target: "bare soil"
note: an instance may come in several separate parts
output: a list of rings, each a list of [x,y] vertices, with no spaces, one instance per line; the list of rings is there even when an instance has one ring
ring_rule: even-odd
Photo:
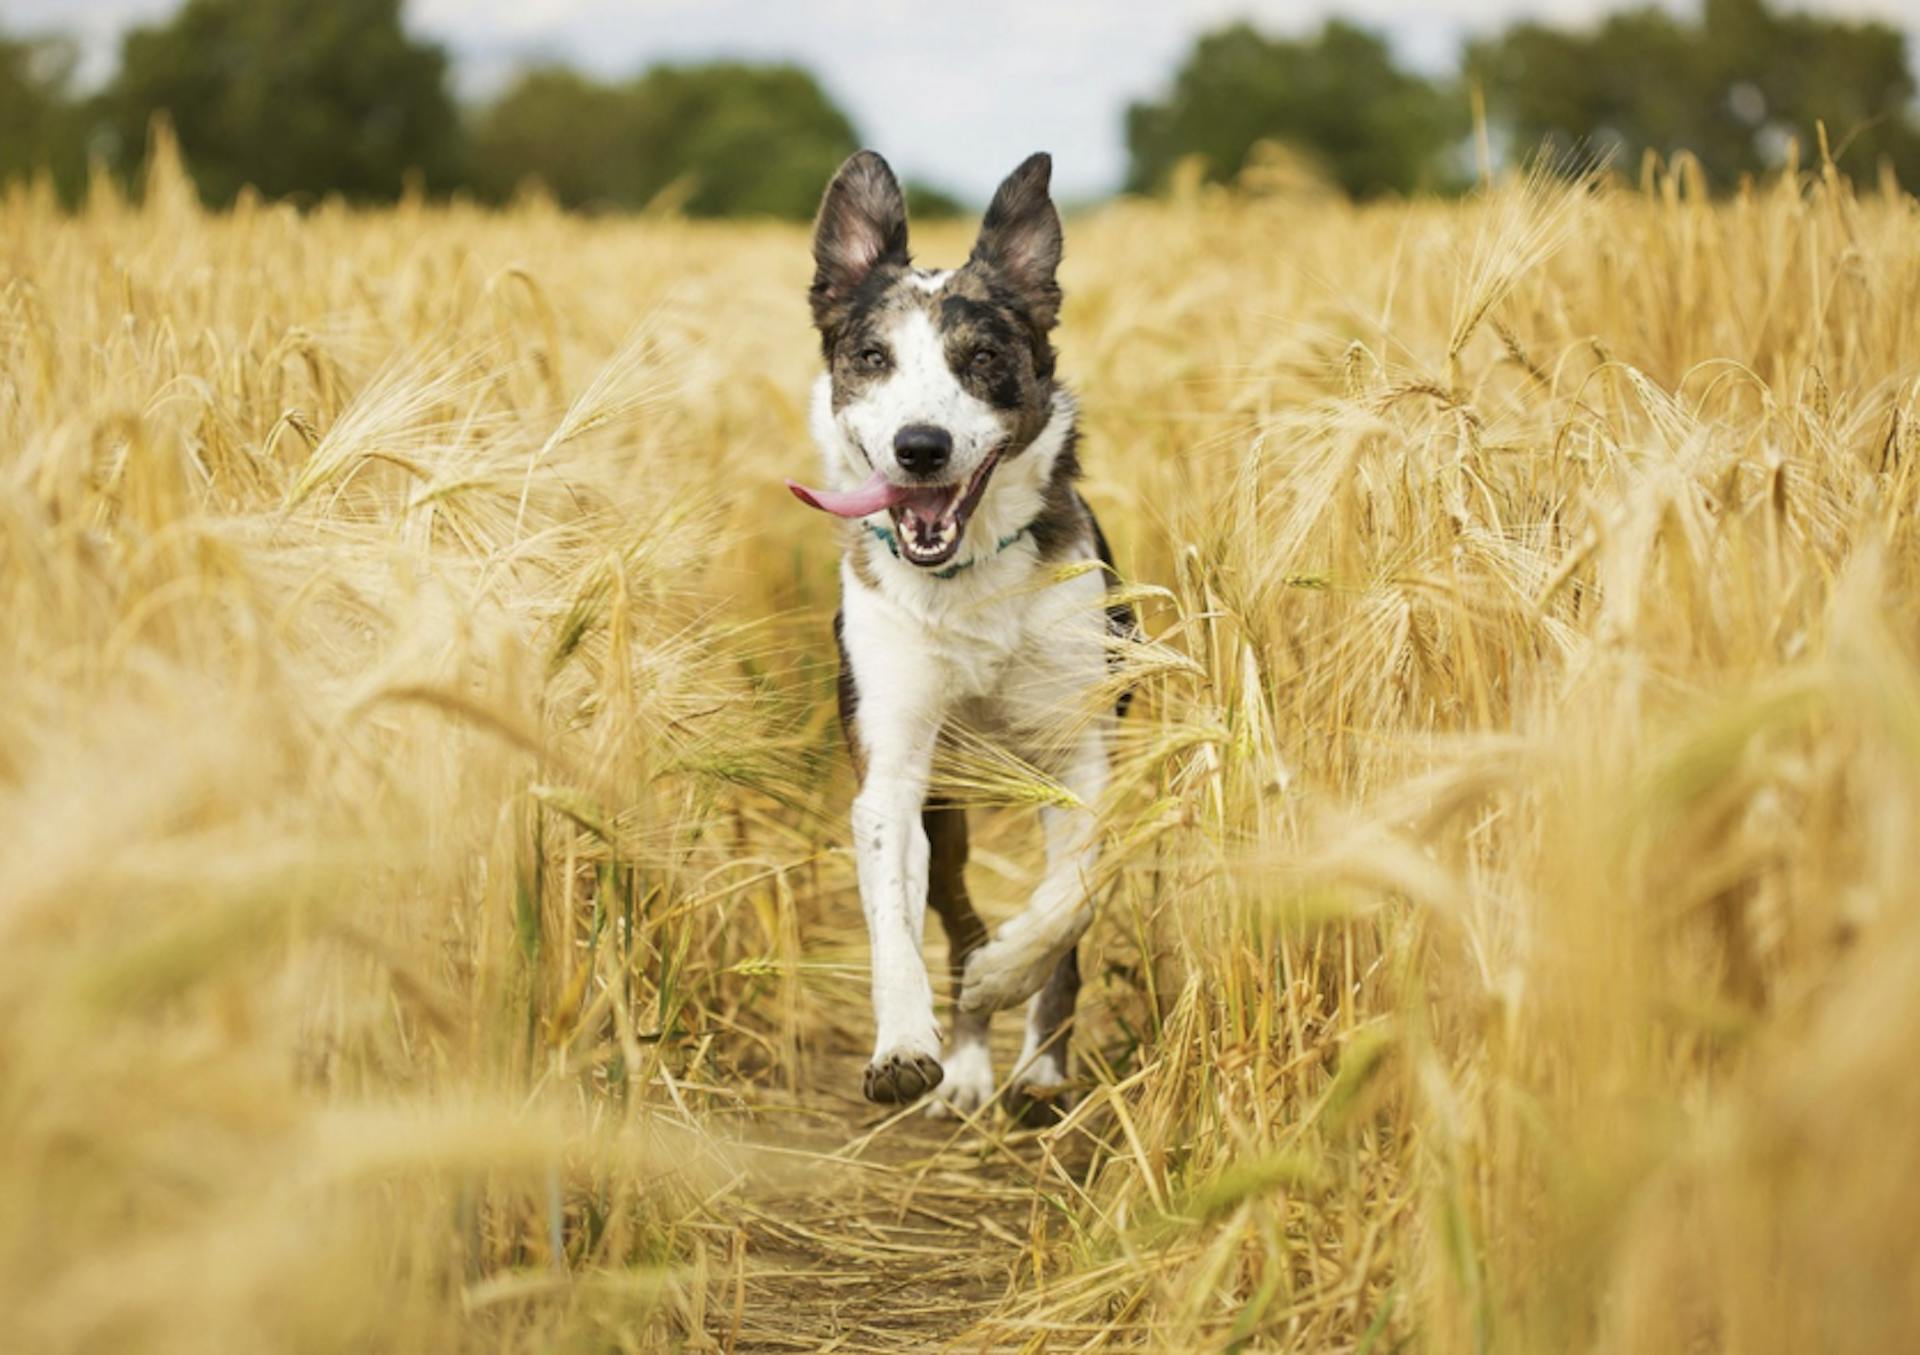
[[[810,1088],[798,1098],[770,1092],[756,1109],[757,1179],[747,1187],[747,1220],[728,1259],[731,1275],[712,1285],[706,1328],[721,1350],[740,1352],[881,1352],[1001,1349],[992,1339],[972,1330],[1021,1284],[1031,1282],[1026,1246],[1054,1208],[1045,1182],[1069,1167],[1039,1132],[1015,1129],[997,1112],[974,1124],[927,1118],[921,1106],[902,1110],[872,1106],[859,1096],[865,1053],[837,1034],[832,1048],[810,1051]],[[1014,1051],[999,1050],[1003,1070]]]

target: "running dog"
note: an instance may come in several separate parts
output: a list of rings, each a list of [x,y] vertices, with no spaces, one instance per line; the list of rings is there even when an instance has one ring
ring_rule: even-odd
[[[916,268],[909,257],[906,206],[894,173],[878,154],[863,151],[847,161],[827,187],[815,226],[810,301],[827,368],[816,384],[810,420],[829,488],[788,487],[805,503],[846,520],[837,639],[840,719],[861,784],[851,813],[859,886],[871,944],[875,1046],[862,1083],[868,1100],[899,1105],[938,1091],[933,1114],[973,1114],[989,1104],[996,1087],[988,1040],[992,1012],[1028,999],[1024,1044],[1008,1102],[1018,1114],[1040,1119],[1057,1107],[1069,1072],[1066,1047],[1080,982],[1076,948],[1092,917],[1091,883],[1098,851],[1095,809],[1109,778],[1109,745],[1119,708],[1103,702],[1112,633],[1132,630],[1125,605],[1105,605],[1113,561],[1099,526],[1077,489],[1076,402],[1058,379],[1050,336],[1060,308],[1061,223],[1049,193],[1050,157],[1032,155],[997,188],[967,263],[951,271]],[[1047,865],[1027,907],[990,937],[966,894],[966,810],[929,794],[932,765],[942,731],[960,725],[1000,740],[1055,779],[1068,794],[1042,810]],[[948,939],[956,1010],[944,1052],[921,943],[927,906],[940,916]]]

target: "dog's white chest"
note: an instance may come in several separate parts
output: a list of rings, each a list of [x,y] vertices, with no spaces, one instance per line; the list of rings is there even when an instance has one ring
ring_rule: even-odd
[[[848,580],[844,639],[864,696],[884,705],[915,692],[928,718],[938,722],[956,715],[981,728],[1018,729],[1060,720],[1104,674],[1104,576],[1095,570],[1057,581],[1048,580],[1049,568],[1026,556],[986,562],[973,578],[940,579],[885,570],[875,590]]]

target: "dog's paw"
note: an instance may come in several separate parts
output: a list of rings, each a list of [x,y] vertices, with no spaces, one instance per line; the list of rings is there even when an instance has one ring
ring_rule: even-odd
[[[1066,1087],[1021,1082],[1010,1086],[1004,1098],[1004,1105],[1011,1119],[1024,1128],[1043,1128],[1060,1123],[1071,1110],[1078,1098]]]
[[[1018,1074],[1004,1095],[1003,1104],[1012,1119],[1023,1127],[1038,1128],[1056,1124],[1065,1118],[1077,1099],[1067,1084],[1065,1072],[1052,1056],[1043,1056]]]
[[[994,1083],[990,1049],[983,1043],[969,1043],[955,1046],[944,1057],[944,1076],[937,1098],[929,1104],[926,1113],[929,1118],[939,1119],[972,1116],[992,1102]]]
[[[1011,1007],[1031,996],[1042,987],[1059,959],[1055,952],[1037,948],[1026,933],[1010,926],[968,956],[957,1006],[967,1014],[989,1013]]]
[[[906,1104],[917,1100],[940,1085],[944,1075],[941,1063],[934,1055],[906,1047],[898,1047],[877,1055],[866,1067],[863,1078],[863,1094],[869,1102],[893,1105]]]

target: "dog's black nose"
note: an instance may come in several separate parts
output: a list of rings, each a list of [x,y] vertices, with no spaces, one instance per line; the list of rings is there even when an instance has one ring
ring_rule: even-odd
[[[932,475],[944,469],[951,458],[953,440],[946,430],[931,425],[915,424],[904,426],[897,432],[894,443],[896,460],[902,469],[911,475],[922,476]]]

